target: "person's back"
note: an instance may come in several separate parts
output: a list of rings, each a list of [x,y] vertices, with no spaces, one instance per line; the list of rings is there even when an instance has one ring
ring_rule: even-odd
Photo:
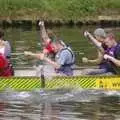
[[[65,47],[59,51],[56,56],[56,59],[57,63],[61,65],[61,67],[56,71],[58,72],[62,72],[67,75],[69,76],[70,74],[70,76],[73,75],[73,71],[72,67],[75,61],[75,56],[73,52],[70,47]]]

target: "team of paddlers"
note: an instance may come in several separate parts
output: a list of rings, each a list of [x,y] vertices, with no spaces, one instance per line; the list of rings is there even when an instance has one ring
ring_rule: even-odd
[[[82,58],[82,61],[85,63],[97,64],[98,66],[98,68],[90,69],[85,69],[81,70],[81,75],[115,75],[120,73],[120,46],[119,42],[117,42],[114,34],[112,33],[108,33],[102,28],[97,28],[92,35],[89,31],[85,31],[84,33],[85,38],[86,37],[95,45],[98,52],[98,56],[96,59],[92,60],[91,60],[86,57]],[[34,53],[26,51],[23,53],[27,56],[31,56],[37,59],[44,61],[49,64],[53,66],[55,71],[58,75],[73,76],[74,76],[74,71],[73,67],[75,64],[75,55],[71,47],[72,46],[67,45],[51,31],[45,29],[45,26],[43,21],[40,21],[39,23],[40,31],[41,41],[43,48],[43,50],[42,51],[38,53]],[[5,77],[15,76],[14,75],[14,70],[11,61],[11,46],[9,42],[5,40],[4,39],[4,34],[3,30],[0,30],[0,76]]]

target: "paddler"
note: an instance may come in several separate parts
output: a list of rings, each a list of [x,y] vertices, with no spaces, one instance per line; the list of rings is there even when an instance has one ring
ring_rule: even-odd
[[[62,40],[59,39],[53,42],[54,50],[56,54],[55,59],[55,61],[52,60],[44,55],[44,53],[35,54],[30,52],[25,52],[25,55],[29,55],[44,61],[52,65],[55,69],[56,73],[62,75],[71,76],[73,75],[73,71],[72,67],[75,61],[75,57],[73,52],[71,48],[70,47],[66,47],[66,46]]]

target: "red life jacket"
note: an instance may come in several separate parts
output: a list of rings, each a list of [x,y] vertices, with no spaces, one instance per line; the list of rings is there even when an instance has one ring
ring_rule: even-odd
[[[49,43],[48,44],[44,49],[45,50],[46,50],[48,54],[55,53],[54,48],[51,42]]]
[[[13,76],[13,72],[12,67],[9,61],[4,55],[0,54],[0,76],[3,77],[8,77]]]

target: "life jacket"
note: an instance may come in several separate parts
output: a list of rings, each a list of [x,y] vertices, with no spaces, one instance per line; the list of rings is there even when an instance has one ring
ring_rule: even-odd
[[[73,52],[70,48],[71,47],[66,47],[60,51],[59,56],[63,51],[67,50],[71,55],[72,61],[70,63],[66,63],[60,67],[60,68],[56,70],[57,73],[61,73],[60,72],[68,76],[72,76],[73,75],[73,71],[72,67],[75,63],[75,56]]]
[[[12,67],[9,61],[4,55],[0,54],[0,76],[4,77],[8,77],[13,76],[13,72]]]
[[[65,50],[68,50],[71,54],[72,58],[72,62],[68,64],[64,64],[63,66],[70,66],[74,64],[75,64],[75,55],[73,51],[72,51],[70,47],[67,47],[63,49],[62,50],[61,52]]]
[[[48,45],[43,49],[47,50],[47,53],[50,54],[55,53],[54,48],[52,44],[52,42],[48,43]]]

